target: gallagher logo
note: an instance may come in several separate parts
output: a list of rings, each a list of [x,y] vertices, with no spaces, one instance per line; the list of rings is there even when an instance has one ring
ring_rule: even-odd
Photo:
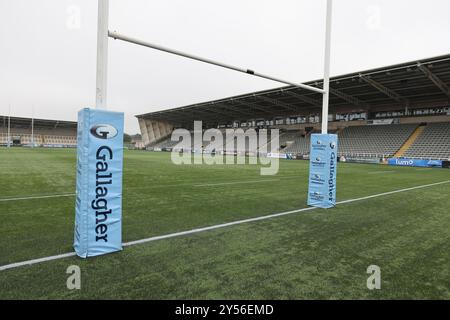
[[[91,128],[90,133],[95,137],[101,139],[111,139],[117,136],[118,132],[116,128],[108,124],[97,124],[99,125],[95,125]]]
[[[335,149],[336,145],[336,143],[335,142],[331,142],[330,144],[330,148],[333,149]]]

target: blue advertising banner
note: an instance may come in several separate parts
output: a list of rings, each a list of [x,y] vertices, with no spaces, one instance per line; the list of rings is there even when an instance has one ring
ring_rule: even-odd
[[[330,208],[335,206],[336,202],[336,183],[337,161],[338,148],[337,141],[337,135],[331,134],[312,134],[311,137],[309,184],[308,197],[308,205],[323,208]]]
[[[102,110],[85,108],[79,111],[78,115],[77,152],[76,208],[75,217],[74,246],[77,255],[84,258],[100,255],[121,250],[122,246],[121,222],[122,218],[122,186],[124,114]]]
[[[442,161],[440,160],[424,160],[420,159],[400,158],[392,158],[388,159],[388,165],[401,166],[423,167],[437,167],[442,168]]]

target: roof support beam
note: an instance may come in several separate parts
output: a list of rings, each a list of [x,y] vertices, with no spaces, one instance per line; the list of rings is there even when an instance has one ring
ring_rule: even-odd
[[[249,116],[251,117],[253,114],[252,112],[246,111],[242,108],[237,107],[239,106],[234,105],[230,105],[224,102],[225,103],[218,103],[219,106],[227,110],[231,110],[232,112],[236,112],[246,117]]]
[[[181,122],[185,120],[185,117],[174,115],[176,114],[170,114],[172,115],[165,114],[167,115],[152,115],[152,117],[150,118],[143,118],[146,120],[159,120],[171,122]]]
[[[192,111],[187,115],[188,110],[178,109],[172,109],[165,112],[163,111],[159,113],[154,114],[149,118],[144,117],[144,119],[152,119],[173,122],[183,123],[192,122],[188,119],[196,118],[197,116],[202,118],[202,120],[209,120],[214,119],[210,113],[206,112],[197,112],[197,114]],[[196,115],[200,113],[202,115]],[[194,119],[197,120],[199,119]]]
[[[195,110],[181,109],[171,109],[173,110],[168,110],[165,112],[158,113],[154,115],[164,119],[169,118],[179,119],[182,120],[186,120],[186,114],[188,111],[191,115],[197,113],[206,115],[211,117],[211,113],[204,111]]]
[[[278,100],[264,96],[258,96],[258,98],[262,100],[270,103],[276,106],[280,106],[288,110],[293,111],[298,111],[298,108],[290,104],[284,103]]]
[[[221,111],[217,110],[218,109],[214,107],[210,107],[212,108],[208,108],[206,111],[202,112],[206,114],[210,112],[218,114],[224,116],[228,117],[229,115]],[[220,104],[212,103],[211,104],[211,105],[215,105],[217,106]],[[197,112],[198,110],[199,109],[194,109],[193,112]]]
[[[450,97],[450,89],[447,84],[442,81],[441,79],[425,66],[420,63],[417,64],[417,65],[420,70],[440,89],[447,97]]]
[[[321,102],[315,99],[305,96],[304,96],[292,91],[283,91],[282,89],[282,92],[290,96],[298,99],[302,101],[310,104],[316,107],[321,107]]]
[[[359,76],[361,80],[365,81],[367,83],[382,93],[396,101],[400,103],[407,104],[408,104],[407,99],[404,98],[398,94],[394,91],[388,88],[376,81],[368,77],[361,74]]]
[[[279,114],[278,112],[274,112],[269,109],[270,108],[265,108],[254,102],[248,101],[249,100],[244,100],[242,103],[242,105],[246,106],[250,106],[255,109],[263,112],[269,114],[273,115],[277,115]]]
[[[355,106],[359,107],[368,108],[370,107],[369,104],[357,98],[347,94],[341,91],[330,87],[330,93],[350,103]]]
[[[187,112],[189,112],[189,116],[197,116],[202,118],[196,119],[194,120],[213,120],[217,118],[218,117],[211,113],[212,112],[197,110],[199,109],[195,109],[193,110],[182,110],[182,112],[180,114],[184,115],[182,116],[185,120],[187,118],[186,113]]]

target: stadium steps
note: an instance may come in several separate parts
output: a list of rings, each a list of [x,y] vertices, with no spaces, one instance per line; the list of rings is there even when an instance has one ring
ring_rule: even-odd
[[[345,128],[346,127],[341,127],[337,129],[335,133],[335,134],[339,136]]]
[[[399,158],[403,156],[414,143],[419,137],[423,132],[425,128],[426,124],[421,124],[423,125],[418,126],[411,135],[405,142],[401,147],[395,154],[394,156],[395,158]]]

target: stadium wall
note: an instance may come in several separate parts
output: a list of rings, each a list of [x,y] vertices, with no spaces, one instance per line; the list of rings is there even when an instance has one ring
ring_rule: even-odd
[[[426,116],[416,117],[400,118],[400,124],[412,124],[425,122],[429,123],[450,122],[450,116],[444,116],[446,115],[442,116]]]

